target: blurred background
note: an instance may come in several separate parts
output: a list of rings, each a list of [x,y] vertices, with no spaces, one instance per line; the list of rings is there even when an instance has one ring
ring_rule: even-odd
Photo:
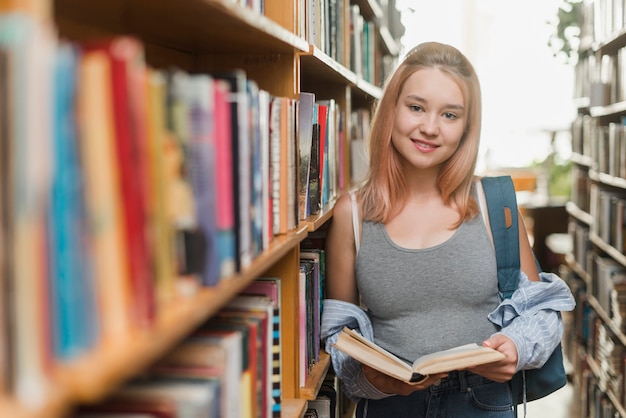
[[[483,94],[483,127],[479,171],[486,172],[515,169],[520,172],[531,168],[537,182],[535,199],[546,200],[548,193],[553,197],[569,195],[569,181],[563,181],[567,176],[571,151],[570,126],[576,115],[573,98],[574,80],[574,65],[562,54],[555,54],[555,48],[548,43],[556,31],[557,13],[562,0],[441,0],[436,2],[421,0],[397,0],[397,8],[401,10],[405,33],[401,39],[402,55],[418,43],[432,40],[451,44],[461,50],[472,61],[480,78]]]

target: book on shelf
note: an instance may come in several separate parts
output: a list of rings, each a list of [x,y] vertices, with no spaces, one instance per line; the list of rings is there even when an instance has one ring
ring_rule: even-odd
[[[319,289],[319,263],[305,257],[300,259],[298,316],[299,322],[299,345],[298,349],[299,363],[299,375],[301,387],[304,387],[309,374],[312,368],[319,360],[319,347],[320,343],[319,336],[319,316],[320,312]]]
[[[312,279],[310,293],[311,300],[310,305],[312,310],[310,317],[312,322],[309,326],[310,332],[308,336],[310,340],[308,344],[311,352],[312,362],[319,361],[321,342],[320,331],[321,333],[321,315],[324,285],[323,281],[324,273],[324,254],[323,250],[313,249],[308,250],[301,250],[300,255],[300,260],[309,262],[312,267]]]
[[[432,374],[444,373],[468,368],[498,361],[504,359],[504,354],[496,350],[473,343],[425,355],[417,359],[410,365],[373,342],[366,339],[356,331],[345,327],[334,346],[360,362],[392,377],[410,383],[418,383]]]
[[[165,356],[151,368],[150,375],[165,378],[192,378],[218,381],[220,412],[217,416],[229,418],[241,416],[243,407],[240,397],[241,389],[246,384],[242,377],[244,373],[243,365],[244,341],[243,333],[239,329],[222,330],[201,327]]]
[[[287,119],[288,111],[286,103],[288,99],[280,97],[272,97],[270,107],[270,121],[269,125],[270,135],[270,171],[271,185],[272,215],[272,233],[276,235],[288,232],[287,219],[287,199],[283,197],[287,192],[287,177],[284,172],[287,165]]]
[[[213,95],[213,80],[209,75],[195,74],[186,78],[185,91],[183,95],[187,106],[189,125],[189,140],[186,146],[188,155],[187,164],[188,173],[193,192],[196,210],[196,220],[204,238],[201,257],[202,261],[200,274],[202,286],[214,286],[218,284],[221,278],[217,252],[216,198],[216,180],[215,176],[216,168],[214,121],[214,103],[211,99]]]
[[[118,389],[107,403],[117,403],[122,405],[126,403],[145,402],[160,404],[167,402],[173,405],[175,413],[174,417],[189,416],[225,416],[220,414],[221,403],[219,382],[212,378],[194,377],[177,377],[150,377],[149,379],[132,381]]]
[[[281,282],[279,278],[269,277],[261,277],[252,282],[241,294],[260,295],[267,297],[272,301],[273,311],[271,319],[272,328],[271,331],[271,344],[270,349],[267,354],[267,362],[269,366],[267,378],[271,383],[268,403],[271,408],[271,416],[275,418],[280,417],[281,409],[281,330],[280,325],[281,299]]]
[[[242,373],[240,379],[241,418],[250,418],[258,416],[258,412],[261,408],[263,397],[263,391],[262,368],[266,366],[262,363],[261,354],[264,338],[263,331],[265,318],[245,312],[222,310],[205,325],[212,330],[222,330],[229,331],[234,330],[240,332],[242,337]]]
[[[52,123],[53,144],[51,156],[53,163],[50,200],[48,208],[49,221],[47,226],[49,253],[49,287],[51,326],[52,351],[55,358],[65,360],[78,356],[95,343],[97,335],[97,317],[94,311],[96,297],[86,235],[86,216],[83,199],[82,173],[76,131],[76,119],[74,102],[76,95],[76,76],[79,54],[77,48],[67,43],[61,43],[57,49],[55,56]]]
[[[112,108],[112,90],[110,72],[110,61],[105,52],[95,50],[83,53],[79,66],[79,81],[77,101],[78,116],[81,120],[78,133],[80,154],[83,170],[86,207],[94,265],[93,263],[98,299],[98,311],[100,335],[106,339],[125,333],[129,328],[131,295],[129,285],[128,269],[126,264],[128,255],[124,238],[121,195],[119,188],[119,163],[116,157]]]
[[[8,183],[8,163],[10,159],[8,155],[10,139],[9,130],[10,111],[12,107],[10,103],[11,96],[9,87],[10,69],[10,52],[0,47],[0,144],[2,144],[0,148],[0,241],[4,248],[10,241],[9,235],[10,227],[8,220],[9,210]],[[11,322],[13,307],[13,299],[10,295],[10,273],[8,255],[0,251],[0,333],[6,341],[14,341]],[[13,374],[12,365],[12,354],[13,348],[12,344],[0,344],[0,392],[10,393],[11,389],[11,384]]]
[[[267,91],[260,89],[255,82],[247,82],[247,90],[248,94],[251,154],[251,204],[250,208],[251,216],[251,252],[253,257],[257,256],[263,251],[268,248],[270,239],[268,222],[269,188],[269,109],[271,97]]]
[[[1,283],[6,293],[3,303],[8,302],[5,320],[7,335],[2,337],[10,363],[0,365],[9,374],[5,382],[18,399],[26,401],[44,396],[45,375],[52,361],[50,334],[48,282],[48,257],[46,239],[47,206],[50,190],[52,140],[49,104],[53,102],[51,70],[57,41],[50,30],[24,14],[8,13],[0,16],[0,48],[4,53],[5,86],[7,90],[1,93],[6,111],[2,133],[2,218],[3,278]]]
[[[155,315],[153,273],[151,266],[152,251],[149,240],[146,221],[148,212],[146,196],[148,192],[148,176],[146,158],[147,152],[144,83],[146,72],[143,47],[138,39],[127,36],[118,36],[99,41],[87,42],[81,45],[83,53],[103,52],[108,60],[108,75],[111,88],[109,105],[111,109],[114,144],[114,157],[117,161],[118,171],[116,178],[120,195],[121,226],[124,243],[127,254],[124,267],[127,271],[131,299],[130,310],[132,322],[145,327],[151,323]]]
[[[146,82],[146,95],[149,109],[147,113],[148,163],[148,171],[151,185],[148,195],[150,202],[149,223],[150,235],[152,240],[155,302],[157,311],[176,295],[176,279],[175,254],[171,244],[174,240],[175,223],[168,205],[174,205],[168,193],[170,180],[177,176],[178,163],[170,164],[176,160],[166,160],[166,148],[171,144],[166,125],[166,99],[167,95],[166,76],[162,71],[150,69]]]
[[[252,249],[252,232],[251,203],[252,184],[251,173],[251,136],[249,120],[249,109],[248,105],[249,97],[247,93],[249,83],[255,83],[248,79],[246,73],[242,70],[234,70],[229,72],[214,74],[213,76],[217,79],[226,81],[230,88],[229,100],[230,105],[232,142],[231,140],[233,164],[231,168],[233,177],[236,236],[236,247],[237,253],[236,270],[240,271],[249,266],[253,258]]]
[[[311,178],[311,165],[314,161],[316,156],[312,154],[315,113],[315,93],[301,92],[299,97],[298,108],[298,141],[299,161],[298,184],[298,193],[299,219],[306,219],[310,214],[310,183],[315,180]]]
[[[215,80],[214,95],[215,153],[220,158],[216,158],[216,185],[217,205],[216,209],[217,225],[217,239],[220,275],[225,278],[235,273],[236,267],[234,196],[232,165],[233,165],[231,123],[231,109],[228,101],[229,87],[224,80]]]
[[[204,265],[204,234],[197,221],[198,217],[195,199],[188,168],[189,160],[189,153],[188,148],[190,140],[189,134],[190,130],[189,106],[186,98],[190,74],[175,69],[166,72],[166,103],[165,118],[167,131],[164,143],[164,157],[167,204],[167,210],[173,229],[175,248],[176,285],[178,293],[194,293],[201,284],[201,275]]]

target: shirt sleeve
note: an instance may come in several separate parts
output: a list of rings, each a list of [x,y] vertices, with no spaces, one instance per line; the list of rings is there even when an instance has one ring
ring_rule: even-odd
[[[556,275],[552,273],[540,273],[540,282],[531,282],[522,271],[518,288],[510,298],[503,300],[497,308],[488,315],[489,320],[500,328],[499,332],[511,338],[517,347],[518,355],[517,370],[539,368],[544,365],[561,340],[563,331],[561,312],[574,310],[575,302],[570,290],[566,283]]]
[[[338,378],[343,382],[346,395],[353,401],[357,403],[360,398],[373,399],[381,399],[392,395],[380,391],[368,381],[364,374],[360,363],[334,347],[340,333],[344,326],[358,330],[366,339],[373,340],[373,329],[369,318],[363,309],[351,303],[332,299],[325,299],[323,306],[321,332],[321,337],[324,342],[326,352],[330,355],[333,368]]]

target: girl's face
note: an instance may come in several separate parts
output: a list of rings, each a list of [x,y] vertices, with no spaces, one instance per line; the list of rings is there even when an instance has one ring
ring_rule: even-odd
[[[421,169],[438,167],[451,157],[458,147],[466,125],[467,111],[463,94],[459,85],[448,75],[437,69],[423,69],[415,72],[407,79],[400,93],[396,106],[394,125],[392,132],[392,144],[408,165]]]

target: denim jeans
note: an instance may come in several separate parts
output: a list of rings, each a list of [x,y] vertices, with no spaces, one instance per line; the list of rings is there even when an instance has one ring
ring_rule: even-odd
[[[407,396],[394,396],[378,400],[362,399],[357,406],[356,418],[460,418],[464,417],[511,418],[515,416],[510,388],[508,383],[500,383],[491,381],[481,376],[465,371],[451,373],[437,385],[433,385],[429,389],[415,392]]]

